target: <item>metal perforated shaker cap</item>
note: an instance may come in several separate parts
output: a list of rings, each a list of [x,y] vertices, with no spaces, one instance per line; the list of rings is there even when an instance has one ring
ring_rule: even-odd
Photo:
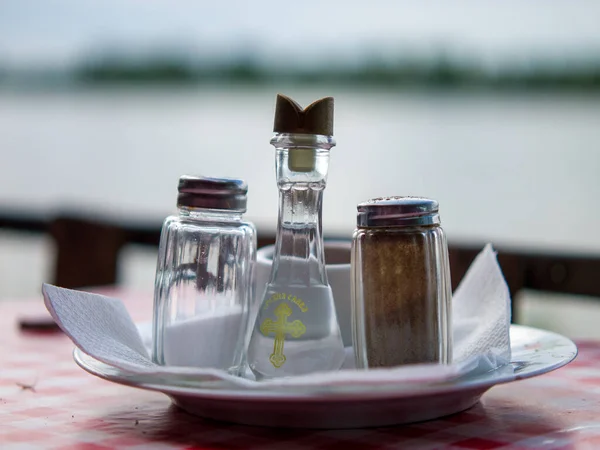
[[[357,206],[357,225],[360,227],[392,227],[436,225],[440,224],[440,218],[438,212],[439,207],[437,201],[431,199],[419,197],[385,197],[373,199],[362,203]]]
[[[248,189],[247,183],[239,179],[183,176],[179,179],[177,203],[179,207],[187,207],[237,211],[242,212],[246,212],[247,194]]]

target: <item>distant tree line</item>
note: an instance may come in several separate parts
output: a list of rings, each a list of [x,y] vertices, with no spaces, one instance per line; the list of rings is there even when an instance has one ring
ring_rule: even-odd
[[[306,85],[323,84],[379,86],[389,88],[417,86],[458,88],[467,87],[495,88],[560,89],[600,89],[600,64],[586,69],[552,70],[543,67],[531,68],[526,71],[491,74],[485,71],[444,60],[437,61],[432,64],[420,64],[409,63],[392,65],[380,63],[371,63],[351,68],[335,65],[312,70],[275,68],[262,66],[251,61],[235,61],[228,64],[212,65],[195,65],[169,60],[157,60],[146,63],[130,64],[119,61],[104,60],[100,63],[87,63],[75,71],[75,79],[80,82],[94,84],[127,83],[165,83],[178,84],[227,83],[258,85],[284,81]]]
[[[74,85],[152,84],[189,85],[216,84],[267,85],[276,82],[287,82],[300,85],[372,86],[388,89],[417,87],[434,88],[526,89],[571,90],[600,90],[600,57],[597,64],[558,69],[548,64],[530,64],[527,70],[506,70],[502,72],[493,72],[479,68],[477,64],[458,63],[450,58],[442,57],[428,62],[404,60],[394,63],[366,59],[362,65],[347,66],[341,63],[333,63],[310,69],[300,67],[292,68],[274,67],[258,64],[254,58],[242,57],[223,62],[192,62],[188,59],[167,56],[163,57],[158,56],[145,61],[136,61],[123,57],[106,56],[89,60],[66,72],[56,73],[35,72],[14,75],[0,66],[0,86],[8,80],[14,83],[69,86]]]

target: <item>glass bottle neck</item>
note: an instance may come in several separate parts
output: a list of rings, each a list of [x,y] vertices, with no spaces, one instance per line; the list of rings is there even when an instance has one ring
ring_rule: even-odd
[[[327,285],[323,247],[322,230],[322,206],[323,192],[326,186],[329,158],[329,149],[335,145],[333,138],[325,136],[281,134],[275,136],[271,142],[276,148],[276,171],[279,190],[279,206],[278,225],[271,282],[308,286],[313,285]]]
[[[329,151],[335,144],[335,140],[330,136],[295,134],[277,134],[271,139],[271,143],[276,149],[276,177],[279,188],[290,183],[310,184],[315,183],[325,185],[329,166]]]

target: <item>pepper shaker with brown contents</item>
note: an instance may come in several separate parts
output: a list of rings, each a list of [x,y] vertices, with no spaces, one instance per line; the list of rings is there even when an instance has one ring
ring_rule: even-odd
[[[371,200],[358,205],[357,226],[353,239],[352,263],[353,277],[352,293],[353,311],[353,336],[357,368],[389,367],[407,364],[426,363],[450,363],[452,350],[450,318],[451,286],[446,238],[440,224],[437,202],[426,198],[408,197],[390,197]]]

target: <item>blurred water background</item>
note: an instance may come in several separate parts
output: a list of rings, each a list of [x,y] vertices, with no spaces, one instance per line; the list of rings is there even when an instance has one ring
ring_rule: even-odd
[[[443,223],[452,242],[478,245],[490,241],[506,248],[600,256],[600,181],[600,39],[599,0],[539,2],[533,0],[486,3],[464,0],[452,3],[429,1],[419,3],[378,1],[363,3],[306,1],[301,5],[271,1],[202,3],[125,0],[100,2],[5,0],[0,6],[0,214],[48,219],[65,212],[156,226],[174,210],[177,180],[182,174],[244,177],[250,184],[248,217],[264,232],[274,232],[278,206],[270,144],[275,94],[282,91],[304,104],[330,94],[336,98],[335,134],[339,145],[333,151],[323,216],[324,236],[349,238],[354,227],[356,203],[372,197],[386,195],[422,195],[439,199]],[[41,281],[50,279],[55,248],[48,236],[0,228],[0,298],[36,296]],[[120,257],[120,285],[151,291],[156,249],[127,246]],[[565,302],[531,295],[525,306],[530,322],[560,329]],[[578,324],[598,313],[594,300],[570,298],[568,310],[579,317],[570,333],[587,333]]]

